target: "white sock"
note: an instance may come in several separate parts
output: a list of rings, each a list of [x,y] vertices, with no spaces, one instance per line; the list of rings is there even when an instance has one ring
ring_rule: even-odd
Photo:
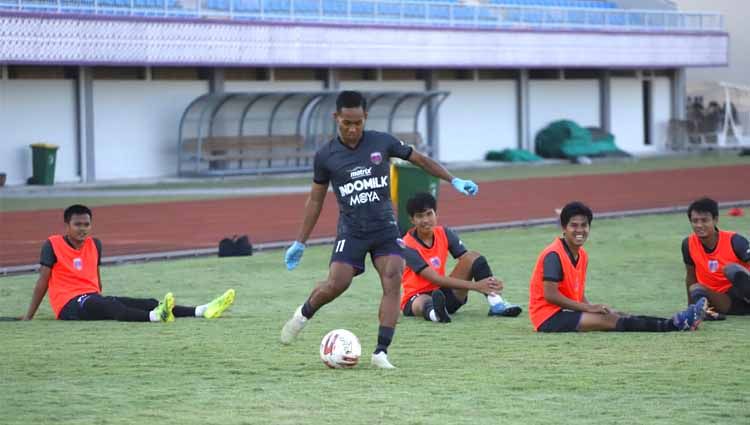
[[[439,322],[439,318],[437,315],[435,310],[433,308],[429,313],[428,315],[431,321],[435,322]]]
[[[293,317],[300,321],[304,322],[308,320],[308,318],[303,315],[302,312],[302,307],[304,306],[300,306],[299,308],[295,310]]]
[[[195,307],[195,317],[203,317],[204,314],[207,309],[208,305],[209,304],[203,304],[205,305],[200,305]]]
[[[155,310],[153,310],[149,312],[149,320],[152,322],[159,322],[160,320],[160,319]]]
[[[492,294],[487,295],[487,300],[491,307],[492,306],[504,303],[504,302],[503,298],[499,295],[494,293],[490,293]]]

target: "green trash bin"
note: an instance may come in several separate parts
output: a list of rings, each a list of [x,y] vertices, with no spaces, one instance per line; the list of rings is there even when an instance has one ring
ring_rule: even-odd
[[[32,155],[33,175],[28,181],[29,184],[44,185],[53,185],[56,161],[56,153],[58,146],[49,144],[37,143],[31,145]]]
[[[440,179],[428,174],[420,168],[416,167],[405,161],[395,162],[391,165],[391,196],[396,208],[397,214],[398,225],[402,235],[412,226],[409,215],[406,210],[408,200],[415,194],[421,192],[425,192],[429,193],[438,199]]]

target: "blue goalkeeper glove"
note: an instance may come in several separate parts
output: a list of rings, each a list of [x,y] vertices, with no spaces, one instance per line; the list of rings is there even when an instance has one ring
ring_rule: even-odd
[[[465,180],[455,177],[451,181],[452,186],[458,191],[466,195],[470,195],[475,196],[478,192],[478,185],[473,182],[474,181],[469,180]]]
[[[291,270],[297,267],[301,260],[305,248],[305,244],[296,241],[286,250],[285,257],[285,263],[288,270]]]

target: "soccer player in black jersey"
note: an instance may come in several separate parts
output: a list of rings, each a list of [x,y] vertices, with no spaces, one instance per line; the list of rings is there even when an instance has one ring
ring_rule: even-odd
[[[337,98],[334,116],[338,135],[315,154],[313,184],[306,204],[302,227],[295,242],[286,251],[285,262],[289,271],[299,264],[307,241],[319,217],[329,185],[336,195],[340,211],[335,241],[327,279],[316,286],[306,301],[297,309],[281,331],[281,343],[290,344],[316,311],[342,294],[349,286],[355,276],[365,271],[365,254],[370,253],[372,262],[380,277],[383,292],[379,313],[380,324],[377,345],[371,359],[373,366],[383,368],[394,368],[387,358],[387,350],[392,340],[399,313],[400,281],[404,266],[402,252],[403,246],[390,200],[389,158],[395,157],[407,160],[434,176],[450,182],[459,191],[467,195],[476,195],[478,188],[474,182],[454,177],[439,163],[411,148],[389,134],[364,130],[367,115],[365,98],[357,91],[342,91]]]

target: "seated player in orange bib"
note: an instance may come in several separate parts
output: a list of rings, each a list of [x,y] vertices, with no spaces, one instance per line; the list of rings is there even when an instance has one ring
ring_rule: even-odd
[[[436,322],[451,322],[450,315],[454,313],[467,302],[468,293],[471,289],[485,295],[490,306],[488,315],[514,317],[521,313],[521,307],[505,302],[500,295],[503,288],[503,282],[495,278],[485,258],[475,251],[468,251],[458,237],[451,229],[437,225],[436,199],[428,193],[418,193],[407,201],[407,211],[414,226],[406,234],[403,239],[405,245],[404,254],[406,265],[402,278],[403,292],[401,302],[401,310],[405,316],[422,316],[426,320]],[[458,262],[450,274],[446,276],[446,261],[449,252]]]
[[[663,332],[683,330],[695,330],[703,319],[707,302],[706,298],[701,298],[685,310],[676,314],[670,319],[657,317],[629,315],[621,312],[617,312],[605,304],[591,304],[585,295],[585,291],[588,256],[583,246],[588,237],[593,214],[590,208],[579,202],[571,202],[564,207],[559,215],[563,234],[562,238],[557,238],[540,253],[531,276],[530,290],[529,314],[534,330],[541,332],[628,331],[653,332]]]
[[[74,205],[67,208],[64,213],[65,235],[51,235],[43,245],[41,252],[39,277],[33,292],[31,302],[23,320],[32,320],[44,296],[48,291],[51,307],[56,318],[62,320],[105,320],[155,322],[166,322],[173,321],[175,317],[196,317],[215,318],[220,316],[233,302],[235,294],[233,289],[227,290],[224,294],[207,304],[194,307],[175,306],[173,294],[167,293],[162,302],[152,299],[107,296],[103,296],[99,267],[101,262],[102,245],[100,241],[89,236],[92,228],[92,211],[84,205]]]
[[[718,203],[710,198],[703,198],[693,202],[689,207],[687,214],[694,233],[682,241],[682,254],[686,269],[685,281],[689,303],[706,296],[709,301],[709,308],[706,320],[724,320],[726,315],[750,315],[750,245],[745,237],[737,233],[718,229]]]

